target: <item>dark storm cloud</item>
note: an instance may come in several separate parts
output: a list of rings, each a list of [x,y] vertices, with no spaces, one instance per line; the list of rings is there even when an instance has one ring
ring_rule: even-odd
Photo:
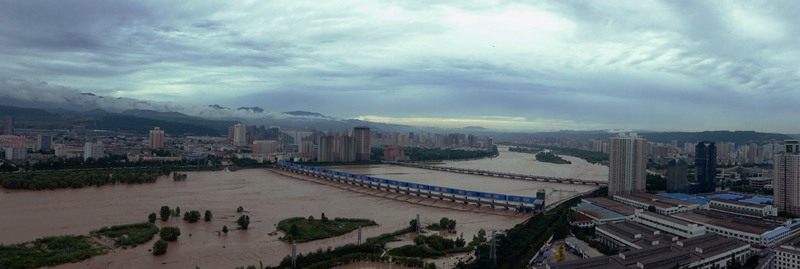
[[[797,12],[800,4],[791,1],[758,3],[718,1],[610,1],[498,2],[464,1],[447,4],[432,4],[426,1],[405,1],[398,3],[343,1],[292,1],[236,3],[205,1],[177,2],[155,1],[8,1],[0,9],[0,77],[8,81],[28,81],[26,89],[55,85],[107,95],[166,102],[172,106],[150,105],[159,109],[183,109],[176,101],[189,104],[263,107],[270,111],[309,110],[342,117],[366,116],[409,124],[411,117],[421,122],[496,123],[520,129],[588,128],[701,129],[771,129],[787,132],[800,132],[797,128],[780,123],[798,112],[791,102],[800,98],[800,56]],[[0,93],[8,96],[24,83],[4,83]]]

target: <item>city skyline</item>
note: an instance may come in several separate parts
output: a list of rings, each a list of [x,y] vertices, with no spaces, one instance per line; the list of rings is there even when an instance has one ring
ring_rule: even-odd
[[[476,126],[513,131],[613,129],[642,129],[659,131],[748,130],[800,134],[798,127],[781,123],[798,112],[792,100],[800,99],[797,42],[800,23],[794,14],[800,4],[788,1],[763,3],[713,2],[605,1],[586,3],[467,2],[435,5],[426,2],[366,3],[343,1],[263,3],[193,3],[79,1],[71,2],[8,2],[0,12],[0,58],[8,64],[0,67],[0,97],[11,100],[74,102],[87,92],[108,97],[92,103],[99,107],[121,106],[118,97],[144,100],[152,103],[131,107],[192,113],[213,103],[228,107],[259,106],[271,112],[306,110],[339,117],[422,126],[466,127]]]

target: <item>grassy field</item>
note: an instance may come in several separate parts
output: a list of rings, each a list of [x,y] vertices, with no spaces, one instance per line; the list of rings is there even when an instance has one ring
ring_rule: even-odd
[[[281,240],[288,242],[297,242],[299,243],[339,236],[355,230],[360,226],[364,227],[378,224],[373,221],[368,219],[350,219],[336,218],[332,220],[318,220],[320,219],[311,220],[301,217],[295,217],[280,221],[277,226],[279,230],[285,231],[286,235]],[[293,224],[297,229],[292,229]]]
[[[91,236],[104,236],[113,239],[117,246],[135,246],[150,241],[159,230],[159,229],[154,223],[143,222],[145,223],[141,223],[122,225],[118,225],[109,227],[105,227],[91,232]]]
[[[52,266],[60,264],[85,260],[93,256],[105,254],[108,250],[93,246],[89,237],[85,236],[79,236],[67,235],[41,238],[34,241],[16,245],[0,246],[0,268],[18,269],[27,268],[36,268],[48,266]]]

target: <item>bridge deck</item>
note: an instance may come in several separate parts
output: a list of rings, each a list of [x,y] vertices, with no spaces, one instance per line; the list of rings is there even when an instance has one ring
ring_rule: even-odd
[[[545,182],[569,184],[577,184],[601,186],[605,186],[607,183],[597,180],[591,180],[564,178],[529,175],[481,170],[462,168],[448,167],[444,166],[424,165],[415,163],[403,162],[384,162],[390,164],[416,168],[434,170],[448,172],[497,177],[504,178],[526,180],[531,180]]]

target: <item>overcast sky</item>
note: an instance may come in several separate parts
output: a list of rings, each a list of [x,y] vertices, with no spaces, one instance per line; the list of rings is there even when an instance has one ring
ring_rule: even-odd
[[[259,106],[268,111],[307,110],[343,118],[358,118],[384,122],[448,127],[479,126],[513,130],[594,129],[709,130],[747,130],[800,133],[800,33],[800,1],[459,1],[435,5],[430,1],[177,1],[0,1],[0,97],[9,96],[21,84],[90,92],[100,95],[200,105]]]

